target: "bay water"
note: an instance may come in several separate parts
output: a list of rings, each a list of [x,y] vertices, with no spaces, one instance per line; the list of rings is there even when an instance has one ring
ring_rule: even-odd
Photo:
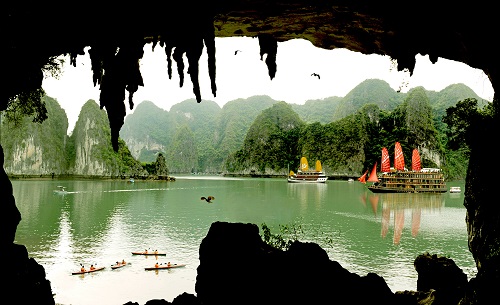
[[[56,303],[68,305],[122,304],[131,301],[143,304],[150,299],[164,299],[170,301],[184,292],[195,294],[196,270],[199,264],[198,250],[212,223],[217,221],[251,223],[258,225],[262,232],[262,224],[268,226],[272,233],[290,239],[317,243],[327,252],[331,260],[338,261],[345,269],[363,276],[370,272],[377,273],[385,279],[392,291],[416,290],[417,274],[413,265],[414,259],[425,252],[450,257],[471,278],[476,272],[474,261],[468,249],[463,192],[458,194],[373,194],[360,182],[329,180],[324,184],[290,184],[285,179],[269,178],[228,178],[220,176],[176,175],[176,181],[80,180],[12,180],[16,203],[23,216],[17,230],[15,243],[25,245],[31,257],[44,266],[48,280],[50,280]],[[168,262],[187,265],[180,268],[145,272],[145,267],[152,267],[157,262],[164,265]],[[88,269],[90,265],[105,266],[105,270],[83,275],[71,275],[83,265]],[[137,256],[130,252],[144,250],[166,252],[166,256]],[[109,266],[123,259],[131,264],[113,271]],[[460,186],[464,192],[464,181],[447,182],[447,187]],[[66,187],[67,194],[53,193],[60,186]],[[215,196],[214,200],[209,204],[200,197]]]

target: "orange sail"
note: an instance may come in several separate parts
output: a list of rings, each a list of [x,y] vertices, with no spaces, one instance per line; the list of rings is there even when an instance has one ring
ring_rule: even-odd
[[[377,166],[377,162],[375,162],[375,165],[374,165],[367,181],[370,182],[379,182],[379,179],[378,179],[376,170]]]
[[[419,171],[421,170],[421,166],[420,157],[419,153],[417,149],[414,149],[412,155],[412,170],[415,171]]]
[[[362,176],[358,178],[358,181],[362,183],[366,183],[366,177],[368,173],[368,169]]]
[[[405,168],[404,156],[403,153],[402,148],[399,142],[396,142],[395,145],[395,158],[394,163],[396,171],[397,170],[404,170]]]
[[[386,147],[383,147],[382,152],[381,168],[381,172],[390,172],[390,160],[388,151]]]

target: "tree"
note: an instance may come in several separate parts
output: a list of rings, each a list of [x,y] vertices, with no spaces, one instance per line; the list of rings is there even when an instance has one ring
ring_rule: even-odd
[[[456,106],[446,109],[446,114],[442,120],[447,126],[446,132],[448,140],[447,147],[452,150],[465,149],[468,155],[469,151],[469,148],[474,136],[473,132],[471,128],[471,124],[478,122],[482,116],[482,112],[478,110],[477,99],[470,98],[457,102]],[[488,114],[491,107],[486,107],[483,113]]]
[[[29,116],[33,116],[33,123],[41,123],[47,119],[47,111],[45,103],[42,98],[45,94],[44,90],[40,88],[29,92],[24,92],[20,94],[14,98],[10,98],[7,105],[7,109],[5,111],[5,116],[8,122],[14,123],[14,126],[18,126],[21,122],[23,118]]]
[[[167,176],[168,174],[168,169],[166,163],[165,158],[162,153],[159,153],[154,164],[155,172],[156,175],[159,176]]]

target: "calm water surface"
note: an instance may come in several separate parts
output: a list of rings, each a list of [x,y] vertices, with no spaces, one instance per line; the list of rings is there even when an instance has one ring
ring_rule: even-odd
[[[286,225],[296,229],[298,240],[316,242],[325,249],[332,260],[336,260],[345,268],[360,275],[375,272],[382,276],[393,291],[416,290],[417,274],[413,266],[414,257],[425,252],[448,256],[471,278],[476,271],[473,259],[468,249],[463,194],[373,194],[360,182],[328,181],[325,185],[289,184],[283,179],[230,178],[201,176],[177,176],[175,182],[63,180],[46,181],[12,180],[17,205],[22,215],[15,242],[26,246],[31,257],[44,266],[57,303],[78,305],[97,304],[123,304],[131,300],[142,304],[151,299],[164,299],[170,301],[183,292],[195,294],[196,269],[199,264],[198,248],[213,222],[218,221],[266,224],[274,234],[281,234],[280,227]],[[144,267],[152,266],[156,261],[188,264],[182,268],[145,272]],[[86,275],[70,275],[80,269],[80,264],[106,266],[105,270]],[[163,257],[132,256],[131,252],[148,249],[168,253]],[[123,258],[132,264],[113,271],[109,265]],[[65,195],[53,194],[58,185],[65,186],[69,192]],[[212,203],[201,202],[200,197],[210,195],[216,198]],[[465,189],[463,181],[447,183]]]

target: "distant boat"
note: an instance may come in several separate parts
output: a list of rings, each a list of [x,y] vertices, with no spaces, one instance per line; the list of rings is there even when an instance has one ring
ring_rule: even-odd
[[[131,178],[127,181],[130,183],[134,183],[136,181],[132,178]]]
[[[67,194],[68,192],[66,191],[66,187],[62,186],[57,186],[58,189],[53,191],[55,192],[53,193],[58,194]]]
[[[417,148],[412,151],[412,170],[410,171],[405,168],[404,158],[402,148],[399,142],[395,142],[395,154],[394,165],[395,169],[390,169],[390,161],[386,148],[382,148],[382,155],[381,174],[377,175],[378,181],[369,186],[368,189],[375,193],[446,193],[446,185],[444,181],[444,176],[440,169],[434,168],[421,168],[420,157]]]
[[[317,159],[315,169],[310,169],[306,157],[302,157],[300,163],[297,173],[290,171],[287,181],[290,183],[325,183],[328,178],[325,173],[322,169],[321,161]]]
[[[366,183],[366,177],[368,173],[368,170],[366,170],[366,171],[363,175],[358,178],[358,181],[364,184]]]
[[[449,192],[452,193],[461,193],[461,189],[460,186],[451,186]]]
[[[351,178],[350,179],[349,177],[348,182],[353,182],[355,180]]]

